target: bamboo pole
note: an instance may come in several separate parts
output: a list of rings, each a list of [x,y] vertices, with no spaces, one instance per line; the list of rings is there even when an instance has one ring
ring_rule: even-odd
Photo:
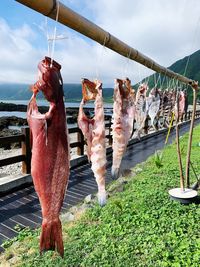
[[[196,112],[197,96],[198,83],[195,84],[193,88],[193,108],[191,121],[190,126],[189,137],[188,142],[188,146],[186,160],[186,185],[188,189],[190,185],[190,179],[189,175],[190,167],[190,160],[191,150],[192,142],[193,132],[195,117]]]
[[[186,77],[172,71],[160,65],[150,58],[144,55],[135,49],[128,45],[90,21],[80,15],[64,5],[58,1],[54,0],[42,0],[38,1],[32,0],[14,0],[38,12],[55,20],[56,18],[57,4],[55,3],[59,2],[59,12],[58,21],[62,24],[69,27],[78,32],[101,44],[110,49],[120,54],[145,66],[146,67],[171,78],[174,78],[186,84],[193,86],[194,81]]]

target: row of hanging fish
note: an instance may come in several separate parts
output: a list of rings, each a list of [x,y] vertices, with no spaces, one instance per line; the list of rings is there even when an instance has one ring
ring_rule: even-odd
[[[175,118],[182,121],[183,115],[187,112],[188,104],[187,94],[185,90],[183,91],[173,90],[175,89],[169,90],[163,90],[156,88],[152,88],[147,98],[147,92],[148,88],[146,84],[141,84],[138,89],[136,95],[136,99],[135,103],[136,107],[136,114],[135,118],[137,126],[136,128],[135,137],[140,138],[140,135],[143,130],[147,116],[149,116],[151,120],[151,126],[155,129],[163,127],[169,127],[170,122],[173,117],[173,113],[175,114]],[[162,123],[161,125],[159,118],[162,117]]]
[[[39,74],[38,80],[32,87],[33,95],[29,103],[27,113],[27,119],[30,127],[32,148],[31,172],[35,188],[38,195],[42,210],[42,229],[40,239],[40,251],[53,250],[57,250],[62,257],[64,254],[64,249],[62,237],[62,228],[59,216],[69,178],[70,168],[70,164],[68,133],[66,121],[66,113],[63,98],[63,82],[60,71],[61,67],[58,63],[47,57],[45,57],[38,65]],[[162,92],[157,89],[152,89],[148,98],[146,95],[148,88],[145,84],[140,85],[137,93],[132,89],[130,80],[127,77],[125,80],[115,79],[112,128],[113,140],[113,149],[112,176],[116,179],[119,175],[120,165],[128,143],[133,131],[134,120],[136,120],[137,126],[137,134],[140,135],[146,119],[147,115],[151,117],[152,126],[158,114],[162,114],[168,124],[169,120],[169,115],[173,108],[177,118],[181,117],[185,108],[185,93],[181,92],[176,95],[175,92]],[[87,143],[87,153],[98,187],[98,199],[101,206],[105,205],[106,201],[105,176],[106,174],[106,144],[103,100],[102,95],[102,83],[97,80],[93,82],[83,78],[82,83],[82,89],[83,97],[80,105],[78,119],[78,124],[83,133]],[[38,110],[36,96],[39,91],[42,91],[45,97],[50,104],[49,111],[42,115]],[[84,112],[83,108],[85,103],[91,100],[95,100],[95,110],[93,118],[88,118]],[[174,109],[174,104],[178,98],[178,104]]]
[[[145,84],[141,84],[135,95],[135,90],[132,89],[130,80],[127,78],[123,80],[121,79],[115,79],[114,94],[113,98],[114,100],[113,107],[112,130],[113,142],[112,146],[113,150],[113,156],[111,173],[113,178],[118,178],[120,173],[120,167],[122,159],[127,147],[128,142],[133,132],[134,119],[137,125],[135,135],[138,139],[143,130],[148,114],[151,120],[151,125],[155,128],[155,124],[161,115],[163,118],[163,125],[168,126],[174,111],[176,119],[181,119],[184,113],[186,105],[186,93],[182,91],[177,93],[175,90],[170,91],[166,90],[162,91],[157,88],[152,89],[147,97],[148,86]],[[88,160],[91,161],[91,165],[98,187],[98,198],[100,205],[104,205],[106,202],[105,177],[106,171],[106,148],[105,129],[103,103],[102,92],[102,83],[97,80],[92,82],[87,79],[82,79],[82,88],[83,98],[80,105],[78,119],[78,124],[85,138],[87,145],[87,152]],[[95,110],[93,118],[88,118],[84,112],[83,107],[86,102],[91,100],[95,100]]]

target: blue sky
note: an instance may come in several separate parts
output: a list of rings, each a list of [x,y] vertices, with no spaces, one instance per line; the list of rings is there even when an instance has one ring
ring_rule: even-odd
[[[199,49],[200,39],[200,4],[199,0],[167,0],[108,0],[61,0],[61,2],[100,26],[125,42],[167,67],[177,60]],[[47,53],[47,45],[45,25],[45,17],[13,0],[0,0],[0,57],[1,61],[0,72],[0,82],[33,83],[37,77],[37,64]],[[133,83],[152,72],[146,68],[126,59],[119,55],[109,50],[68,28],[58,24],[57,27],[57,33],[67,37],[67,39],[56,41],[54,57],[62,66],[62,74],[65,82],[80,82],[81,77],[88,77],[89,79],[100,78],[105,85],[113,85],[114,78],[119,77],[129,76]],[[49,32],[53,33],[55,22],[48,18],[48,28]]]

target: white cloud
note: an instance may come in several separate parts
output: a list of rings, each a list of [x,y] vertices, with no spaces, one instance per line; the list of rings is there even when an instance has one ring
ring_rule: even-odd
[[[0,70],[1,74],[0,79],[1,82],[16,82],[20,83],[33,82],[35,79],[35,69],[36,69],[35,65],[42,56],[41,52],[35,49],[30,41],[34,38],[35,34],[28,25],[24,24],[21,28],[13,29],[9,26],[5,20],[0,19],[0,40],[1,38],[0,47],[0,55],[1,63]]]
[[[168,66],[177,60],[199,49],[200,37],[199,27],[200,25],[200,4],[199,0],[167,0],[153,0],[149,1],[145,0],[98,0],[92,1],[87,0],[81,1],[63,0],[64,4],[68,5],[78,11],[83,15],[94,19],[94,22],[120,39],[155,60],[162,65]],[[62,65],[62,73],[64,82],[79,82],[82,77],[94,78],[98,74],[104,84],[113,84],[113,80],[117,77],[128,76],[132,79],[133,83],[150,73],[148,69],[124,58],[116,53],[104,48],[97,44],[66,28],[58,26],[58,32],[68,36],[68,39],[56,42],[54,58]],[[20,28],[16,29],[11,28],[6,21],[1,19],[0,22],[0,56],[1,60],[0,81],[5,81],[9,76],[9,81],[28,82],[32,83],[36,78],[36,69],[38,61],[45,55],[44,44],[36,48],[32,41],[33,39],[37,39],[40,33],[35,30],[29,25],[24,24]]]

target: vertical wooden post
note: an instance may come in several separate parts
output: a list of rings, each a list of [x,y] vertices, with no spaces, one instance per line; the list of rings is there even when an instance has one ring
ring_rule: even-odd
[[[176,119],[176,145],[178,160],[180,176],[180,184],[181,190],[184,190],[184,182],[183,169],[181,153],[180,149],[179,134],[179,92],[177,92],[176,101],[177,115],[175,115]]]
[[[31,152],[30,135],[30,131],[29,127],[22,127],[21,129],[22,133],[24,136],[24,140],[21,145],[22,145],[22,155],[25,155],[25,161],[22,162],[22,173],[27,174],[29,174],[31,171]]]
[[[191,118],[191,111],[189,111],[189,121]]]
[[[147,115],[147,117],[144,124],[144,133],[147,134],[148,134],[148,125],[149,117]]]
[[[109,119],[109,145],[111,146],[113,142],[112,136],[111,133],[112,129],[111,128],[111,116]]]
[[[197,96],[198,83],[196,84],[197,88],[194,87],[193,90],[193,108],[191,121],[190,126],[189,136],[188,143],[188,147],[186,159],[186,185],[189,189],[190,183],[190,176],[189,178],[190,172],[190,159],[191,151],[192,141],[193,131],[195,119],[196,110]]]
[[[80,143],[78,147],[77,148],[77,155],[84,155],[84,137],[82,132],[79,128],[77,134],[78,143],[79,142]]]

